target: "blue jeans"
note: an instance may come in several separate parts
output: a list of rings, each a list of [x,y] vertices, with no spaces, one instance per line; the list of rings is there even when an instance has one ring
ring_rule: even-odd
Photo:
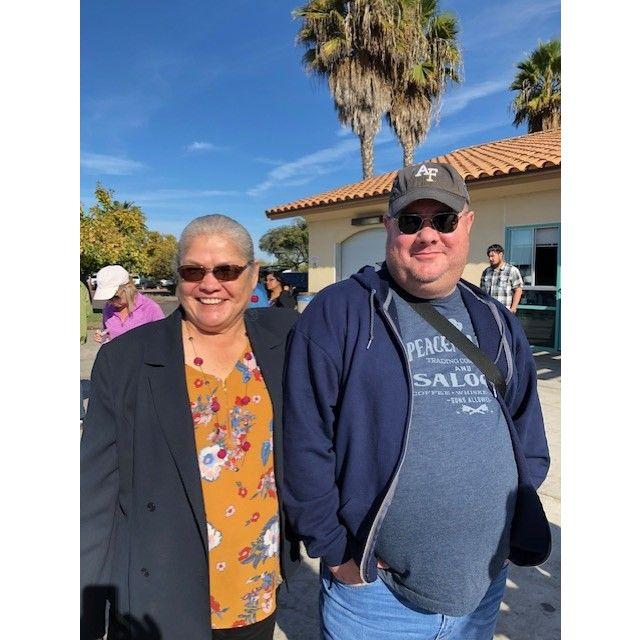
[[[321,639],[326,640],[492,640],[501,602],[505,589],[508,567],[504,566],[492,583],[475,611],[465,616],[454,617],[421,610],[390,590],[380,578],[363,586],[350,586],[331,579],[328,569],[322,566],[321,573],[320,609]]]

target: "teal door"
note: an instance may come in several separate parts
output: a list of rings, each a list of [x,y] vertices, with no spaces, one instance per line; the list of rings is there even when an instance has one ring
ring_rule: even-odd
[[[529,341],[533,345],[556,350],[560,349],[560,302],[561,290],[560,267],[560,223],[527,226],[507,227],[505,243],[506,260],[518,267],[524,280],[523,293],[517,312],[518,317],[522,323]]]

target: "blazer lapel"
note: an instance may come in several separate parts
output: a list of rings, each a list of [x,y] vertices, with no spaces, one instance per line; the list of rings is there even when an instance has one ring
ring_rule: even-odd
[[[278,335],[260,323],[259,319],[251,309],[245,313],[245,323],[250,342],[272,400],[281,396],[282,374],[282,363],[283,357],[277,349],[286,339],[286,335]]]
[[[280,491],[282,487],[284,473],[282,464],[283,454],[282,409],[283,398],[282,383],[284,360],[284,348],[280,348],[286,340],[286,333],[281,332],[275,333],[260,322],[260,318],[255,310],[249,309],[245,314],[245,322],[250,342],[269,394],[273,410],[273,433],[274,463],[276,483]]]
[[[164,327],[145,345],[144,362],[159,423],[170,450],[179,473],[193,513],[197,521],[205,552],[208,547],[207,540],[206,522],[200,475],[197,459],[193,422],[189,407],[189,401],[184,369],[184,356],[182,343],[181,324],[182,313],[179,308],[168,318]]]

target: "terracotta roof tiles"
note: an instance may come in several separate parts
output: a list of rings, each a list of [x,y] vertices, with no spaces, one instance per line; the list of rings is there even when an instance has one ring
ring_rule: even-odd
[[[561,166],[561,129],[549,130],[500,140],[456,150],[429,160],[437,162],[446,162],[455,167],[468,183],[490,178]],[[267,216],[317,207],[386,195],[390,192],[396,170],[365,180],[350,184],[322,193],[270,208],[266,212]]]

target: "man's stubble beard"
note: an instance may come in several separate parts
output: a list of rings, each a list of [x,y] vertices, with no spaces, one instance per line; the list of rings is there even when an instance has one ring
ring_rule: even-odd
[[[466,251],[462,259],[438,274],[426,274],[420,271],[419,265],[396,265],[390,255],[386,257],[389,271],[394,280],[404,289],[417,297],[434,298],[446,296],[454,289],[461,277],[467,262],[469,247]],[[455,273],[455,277],[446,277]]]

